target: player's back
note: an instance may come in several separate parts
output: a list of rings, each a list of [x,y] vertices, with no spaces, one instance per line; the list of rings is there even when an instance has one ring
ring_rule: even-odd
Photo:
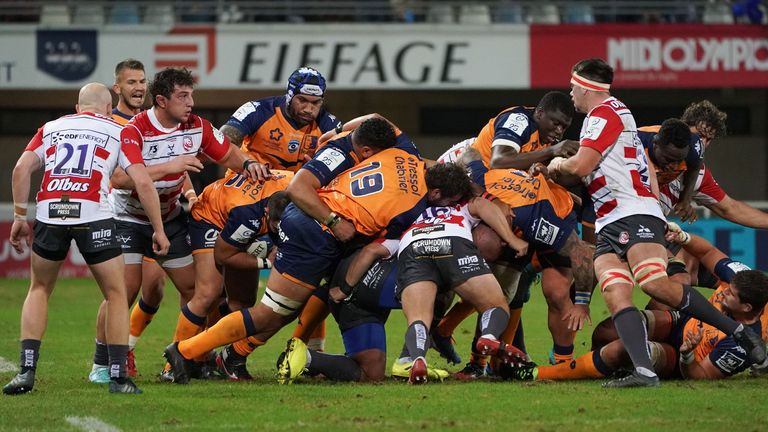
[[[118,163],[125,167],[131,164],[121,150],[120,132],[122,127],[107,117],[90,113],[81,113],[62,117],[45,124],[31,140],[26,149],[35,152],[44,164],[44,173],[40,191],[37,195],[38,206],[37,219],[44,222],[51,222],[59,224],[75,224],[112,217],[112,210],[107,198],[110,177]],[[136,154],[132,156],[131,163],[141,163],[141,158],[136,148]]]
[[[515,106],[506,109],[490,120],[481,130],[471,147],[480,152],[484,165],[490,166],[493,145],[496,140],[507,143],[511,146],[516,148],[519,153],[529,152],[539,150],[550,145],[540,143],[538,127],[533,118],[534,109],[529,107]]]
[[[221,229],[226,224],[230,211],[236,207],[257,203],[268,198],[277,191],[285,190],[293,177],[293,172],[281,170],[272,170],[272,177],[262,182],[253,181],[238,173],[232,173],[205,187],[191,211],[192,217],[197,220],[203,220]]]
[[[400,148],[389,148],[378,153],[339,175],[325,187],[318,191],[321,200],[339,215],[355,224],[358,233],[368,236],[378,235],[385,230],[392,234],[393,223],[398,227],[394,229],[402,232],[418,215],[424,207],[427,188],[425,180],[425,164],[419,157]]]

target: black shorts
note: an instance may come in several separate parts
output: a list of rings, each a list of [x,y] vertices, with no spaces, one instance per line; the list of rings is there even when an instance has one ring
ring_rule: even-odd
[[[666,221],[656,217],[648,215],[634,215],[620,219],[605,226],[597,234],[596,247],[594,258],[611,253],[617,254],[622,259],[626,259],[627,251],[636,244],[643,243],[656,243],[665,247],[666,243],[664,236],[666,229]]]
[[[399,272],[397,280],[396,298],[400,298],[404,288],[414,283],[424,281],[431,281],[437,284],[439,293],[450,290],[470,278],[487,274],[491,274],[491,270],[472,242],[460,237],[442,237],[444,238],[417,240],[411,243],[399,254],[398,261]]]
[[[202,220],[199,221],[192,218],[189,221],[188,229],[192,251],[203,249],[213,249],[215,245],[216,240],[219,236],[221,228]]]
[[[73,239],[87,264],[92,265],[100,263],[121,255],[121,250],[116,239],[117,228],[112,218],[76,225],[57,225],[44,223],[36,220],[34,224],[34,238],[32,248],[35,253],[45,259],[52,261],[61,261],[65,259]]]
[[[167,255],[161,257],[157,257],[152,248],[152,236],[154,231],[151,225],[116,220],[117,232],[117,238],[124,254],[138,254],[161,261],[165,261],[190,256],[192,251],[188,229],[188,223],[187,214],[183,212],[180,215],[168,222],[164,223],[165,232],[170,242],[170,247]]]

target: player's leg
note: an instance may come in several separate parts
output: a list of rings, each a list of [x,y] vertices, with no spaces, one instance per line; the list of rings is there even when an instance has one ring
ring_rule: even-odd
[[[305,342],[310,349],[318,351],[322,351],[324,347],[325,333],[325,318],[329,315],[330,311],[325,301],[314,294],[304,306],[300,315],[292,336],[300,339]]]
[[[738,344],[747,352],[754,364],[762,365],[768,362],[766,358],[766,347],[758,334],[717,310],[704,296],[690,286],[673,283],[666,275],[666,254],[663,246],[656,243],[640,243],[631,247],[627,255],[628,261],[632,267],[635,278],[643,291],[655,299],[684,313],[711,325],[728,335],[732,335]]]
[[[260,272],[256,270],[246,270],[224,267],[224,283],[227,299],[224,310],[235,311],[254,306],[258,289]],[[249,336],[226,346],[217,354],[216,361],[219,370],[231,380],[239,381],[253,379],[246,366],[247,358],[257,347],[262,345],[263,341],[251,336]]]
[[[432,321],[435,299],[437,292],[437,284],[432,281],[417,281],[404,287],[401,292],[401,301],[408,326],[405,335],[405,344],[408,351],[408,355],[413,361],[410,373],[409,384],[420,384],[426,382],[427,374],[426,353],[429,347],[429,325]]]
[[[553,343],[552,351],[555,363],[570,361],[573,357],[575,332],[568,328],[568,321],[563,319],[567,312],[574,306],[570,296],[570,290],[572,278],[570,269],[551,267],[542,269],[542,290],[548,306],[547,320]]]
[[[48,300],[54,288],[59,269],[67,252],[66,248],[62,253],[58,251],[47,251],[38,249],[31,252],[31,274],[30,287],[22,308],[20,336],[21,343],[20,360],[20,371],[10,382],[3,387],[3,393],[11,395],[25,393],[31,391],[35,382],[35,377],[41,341],[47,327],[48,307]],[[35,222],[35,229],[37,237],[39,222]],[[38,250],[50,259],[38,255]]]
[[[158,310],[163,298],[165,285],[166,275],[161,266],[155,260],[145,257],[142,262],[140,289],[141,294],[131,312],[130,317],[130,327],[129,346],[130,350],[134,349],[144,331],[151,322]],[[130,300],[128,304],[134,304]]]
[[[194,285],[192,298],[182,307],[177,320],[177,324],[174,336],[174,341],[184,340],[195,335],[204,327],[209,310],[213,303],[219,299],[222,291],[223,278],[216,266],[212,249],[202,249],[193,254],[195,280],[192,281]],[[173,274],[174,286],[178,282],[183,287],[188,281],[185,274],[180,280],[178,273],[186,273],[186,268],[180,269],[168,269],[169,274]]]

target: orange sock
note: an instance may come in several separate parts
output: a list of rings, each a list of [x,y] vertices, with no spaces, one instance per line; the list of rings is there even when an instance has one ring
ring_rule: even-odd
[[[593,351],[579,357],[572,361],[549,366],[538,366],[537,380],[571,380],[591,378],[600,378],[606,376],[596,368],[594,356],[600,355]]]
[[[193,359],[213,349],[241,339],[247,337],[246,322],[244,315],[250,313],[246,310],[230,313],[221,319],[216,325],[193,337],[179,342],[178,349],[183,356],[188,359]],[[248,321],[253,328],[249,315]],[[255,334],[255,329],[250,330]]]
[[[136,337],[140,337],[143,332],[150,323],[158,309],[157,307],[153,307],[147,304],[140,298],[139,300],[131,312],[130,319],[130,335]]]
[[[177,325],[174,336],[174,341],[180,341],[188,339],[199,333],[205,323],[205,317],[203,317],[196,315],[190,311],[187,305],[182,308],[177,321]]]
[[[237,341],[232,344],[235,351],[240,355],[246,357],[252,353],[258,346],[264,345],[264,341],[262,341],[252,336],[248,337]]]
[[[520,320],[522,313],[522,308],[515,309],[510,309],[509,320],[506,328],[500,336],[500,340],[508,344],[512,343],[514,339],[516,333],[519,326]]]
[[[291,337],[296,337],[307,343],[310,339],[317,338],[325,339],[325,328],[324,321],[330,312],[330,310],[326,303],[316,296],[312,295],[305,305],[299,317],[297,325]]]
[[[437,332],[440,336],[447,337],[451,336],[456,328],[468,317],[475,311],[474,307],[468,302],[460,301],[453,306],[443,318],[437,326]]]

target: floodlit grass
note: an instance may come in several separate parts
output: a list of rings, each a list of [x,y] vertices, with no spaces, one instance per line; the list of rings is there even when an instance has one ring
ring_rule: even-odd
[[[697,431],[768,431],[767,380],[740,377],[720,382],[665,382],[659,389],[604,390],[598,381],[564,383],[448,382],[415,387],[392,381],[379,385],[335,384],[308,379],[289,386],[278,386],[272,378],[275,359],[292,331],[292,325],[251,356],[248,369],[257,377],[254,383],[206,382],[195,381],[185,386],[158,383],[156,375],[163,366],[162,350],[171,339],[178,312],[177,296],[170,285],[166,291],[167,298],[137,347],[137,364],[141,374],[136,383],[146,392],[140,396],[109,395],[105,387],[87,383],[93,347],[95,312],[101,296],[93,280],[61,280],[51,299],[48,332],[43,341],[35,391],[16,397],[0,396],[0,430],[74,430],[65,420],[66,416],[94,417],[124,430],[301,430],[425,430],[616,431],[692,430]],[[20,307],[26,294],[27,281],[3,280],[0,284],[0,357],[17,364]],[[551,343],[546,327],[545,303],[536,287],[524,315],[528,349],[536,362],[544,362]],[[390,363],[400,351],[405,321],[398,310],[390,318],[388,341]],[[473,324],[468,320],[455,334],[462,355],[466,357]],[[328,322],[328,352],[341,352],[343,348],[334,321]],[[596,323],[608,314],[598,295],[591,310]],[[590,327],[577,339],[576,354],[587,352]],[[432,351],[428,361],[456,372],[461,366],[449,366]],[[13,372],[0,373],[2,385],[12,377]]]

